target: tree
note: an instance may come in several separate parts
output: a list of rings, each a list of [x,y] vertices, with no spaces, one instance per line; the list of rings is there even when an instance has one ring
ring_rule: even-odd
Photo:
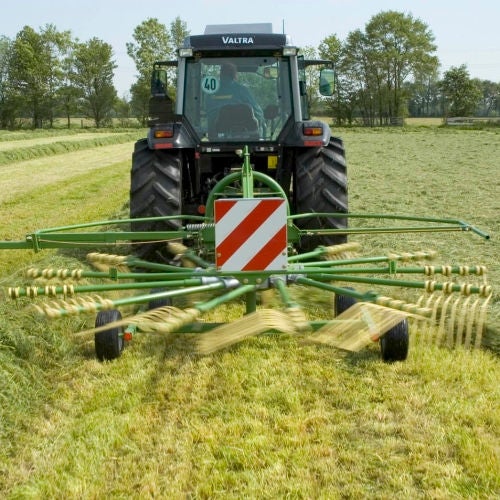
[[[147,118],[149,105],[151,74],[154,62],[175,59],[175,48],[182,46],[185,37],[189,35],[186,23],[177,16],[170,24],[170,30],[155,18],[149,18],[135,28],[133,36],[135,42],[126,43],[128,55],[134,60],[138,72],[137,80],[130,89],[132,106],[135,114],[144,124]],[[169,85],[167,91],[171,98],[175,98],[175,68],[169,72]]]
[[[319,78],[319,73],[316,66],[306,66],[303,70],[303,75],[299,79],[305,78],[307,95],[307,101],[309,109],[309,112],[318,112],[317,107],[319,102],[318,87],[316,83]],[[301,47],[300,55],[302,55],[305,60],[313,60],[317,58],[316,48],[310,46]]]
[[[338,72],[343,52],[343,45],[339,38],[335,35],[332,35],[322,40],[318,49],[319,55],[321,59],[332,61],[336,74],[335,88],[333,97],[325,98],[326,105],[331,111],[336,120],[339,125],[345,120],[352,123],[352,115],[348,110],[346,105],[349,101],[347,90],[349,86],[347,81],[340,78]]]
[[[191,32],[187,29],[187,23],[181,19],[178,15],[170,24],[170,36],[172,45],[174,49],[182,47],[184,40]]]
[[[75,69],[74,84],[80,91],[82,96],[81,103],[83,111],[95,121],[97,129],[110,119],[117,94],[113,82],[114,71],[116,65],[112,58],[113,54],[112,46],[97,38],[93,38],[87,42],[76,44],[74,55],[74,65]]]
[[[13,43],[9,67],[9,79],[14,93],[22,97],[26,110],[32,118],[33,127],[41,127],[43,119],[49,119],[52,124],[55,99],[62,75],[61,66],[63,57],[70,44],[70,32],[57,32],[55,26],[48,24],[38,33],[31,27],[25,26],[17,35]]]
[[[390,118],[404,116],[407,106],[404,84],[411,78],[415,79],[422,74],[429,74],[436,70],[439,61],[433,54],[437,48],[433,43],[434,37],[426,25],[421,21],[403,13],[392,11],[386,11],[373,16],[365,27],[365,31],[356,30],[348,34],[339,63],[339,81],[350,81],[349,94],[351,101],[357,93],[357,101],[366,124],[372,125],[390,123]]]
[[[132,125],[131,118],[131,105],[129,101],[128,101],[126,97],[117,98],[115,105],[116,116],[119,120],[122,127],[129,127]]]
[[[75,81],[76,70],[75,65],[75,44],[73,43],[66,57],[63,61],[63,78],[58,93],[58,109],[63,112],[66,118],[68,130],[71,126],[71,118],[78,110],[79,101],[83,96],[82,90],[76,86]]]
[[[341,86],[344,88],[349,88],[349,100],[351,113],[353,114],[353,107],[357,106],[360,110],[364,123],[371,126],[375,125],[377,113],[377,108],[376,103],[379,103],[378,109],[379,109],[378,115],[382,117],[382,112],[380,97],[380,89],[382,77],[379,66],[376,62],[376,56],[370,46],[366,36],[360,29],[349,33],[345,43],[339,65],[339,79],[345,83]]]
[[[408,95],[408,108],[410,116],[419,117],[442,116],[442,95],[439,87],[439,83],[437,73],[419,75],[414,81],[405,83],[406,94]]]
[[[462,65],[459,67],[451,67],[450,70],[446,71],[440,84],[440,87],[444,95],[446,104],[445,116],[471,116],[475,111],[481,98],[482,93],[478,83],[470,78],[466,65]]]
[[[149,113],[149,101],[151,96],[150,83],[150,78],[143,78],[138,79],[135,83],[133,83],[130,90],[131,94],[131,100],[130,102],[133,114],[143,126],[146,126]]]
[[[10,82],[9,79],[9,67],[12,49],[12,41],[8,38],[2,35],[0,38],[0,128],[6,128],[13,125],[15,118],[15,100],[12,95]]]
[[[172,53],[171,37],[165,25],[161,23],[155,18],[148,18],[135,28],[133,35],[135,43],[130,42],[126,44],[127,50],[127,54],[134,60],[138,74],[138,79],[132,86],[130,90],[134,112],[144,121],[145,120],[143,110],[148,108],[150,95],[150,90],[151,74],[154,62],[168,59]]]
[[[415,77],[424,73],[430,73],[438,67],[438,59],[432,55],[436,50],[434,43],[434,37],[425,23],[418,19],[414,19],[411,14],[406,15],[395,11],[386,11],[373,16],[365,28],[368,42],[374,54],[374,58],[384,75],[383,83],[384,91],[387,95],[387,99],[385,112],[390,116],[401,116],[404,112],[404,101],[403,84],[409,76]]]
[[[70,31],[58,32],[53,24],[45,26],[42,32],[43,42],[46,48],[46,53],[49,59],[49,68],[48,89],[46,100],[46,104],[51,128],[53,127],[54,113],[58,105],[58,98],[60,90],[64,77],[64,65],[65,57],[72,44]]]
[[[481,88],[482,96],[480,102],[480,115],[485,117],[492,116],[498,116],[500,109],[500,83],[495,83],[491,81],[487,80],[477,80],[477,85]]]

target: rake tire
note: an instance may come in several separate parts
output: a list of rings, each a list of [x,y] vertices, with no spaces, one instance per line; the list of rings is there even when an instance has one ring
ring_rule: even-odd
[[[172,305],[172,300],[169,296],[164,298],[153,298],[148,302],[148,306],[147,309],[150,310],[156,309],[161,307],[170,306]],[[153,289],[149,292],[152,293],[158,293],[163,292],[167,290],[166,288],[156,288],[158,289]]]
[[[358,302],[354,297],[347,295],[338,294],[336,293],[334,297],[334,315],[335,318]],[[351,286],[347,288],[352,290]]]
[[[149,150],[147,140],[143,139],[136,143],[132,159],[130,198],[130,218],[139,218],[180,215],[182,211],[182,164],[179,154],[160,150]],[[175,220],[132,222],[130,227],[134,231],[167,231],[180,229],[182,224],[179,218]],[[165,249],[165,243],[143,243],[134,245],[133,253],[139,258],[148,260],[161,261],[160,255]]]
[[[113,328],[95,333],[95,348],[96,356],[99,361],[113,360],[119,357],[124,348],[123,331],[123,327],[111,327]],[[105,310],[98,312],[95,322],[95,327],[97,328],[122,319],[121,313],[117,310]]]
[[[295,209],[297,214],[318,212],[319,213],[348,213],[347,171],[344,147],[341,139],[332,137],[326,147],[307,149],[296,155],[296,169],[294,185]],[[301,229],[343,229],[347,228],[347,218],[325,217],[311,217],[296,220],[296,225]],[[301,239],[301,249],[305,251],[311,250],[319,245],[328,246],[347,242],[347,235],[321,235],[319,236],[308,236]]]
[[[403,361],[407,359],[409,344],[409,329],[408,320],[406,319],[396,325],[383,335],[379,340],[382,358],[384,362],[388,362]]]

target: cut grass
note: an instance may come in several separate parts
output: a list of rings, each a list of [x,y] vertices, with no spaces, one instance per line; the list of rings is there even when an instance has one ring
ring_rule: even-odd
[[[488,350],[467,351],[442,349],[413,342],[407,362],[386,365],[380,361],[376,344],[355,355],[328,348],[301,344],[296,336],[263,335],[206,358],[193,355],[194,334],[161,336],[139,335],[116,363],[98,363],[94,358],[92,337],[73,334],[92,325],[93,317],[84,316],[49,322],[26,313],[21,304],[4,303],[0,328],[0,369],[5,382],[0,387],[0,493],[8,498],[144,497],[315,498],[497,498],[500,493],[500,369],[498,357]],[[492,233],[493,240],[486,242],[471,234],[435,235],[389,235],[358,237],[367,253],[433,248],[440,250],[440,262],[490,265],[490,283],[498,285],[498,182],[495,161],[500,155],[499,134],[419,129],[413,133],[398,131],[343,131],[349,164],[351,212],[394,212],[462,218]],[[92,175],[68,172],[69,183],[58,177],[38,190],[28,188],[0,205],[4,214],[7,202],[14,218],[0,229],[19,238],[33,228],[106,218],[122,209],[128,190],[128,164],[111,162],[107,167],[91,169]],[[25,266],[23,252],[1,252],[3,286],[20,280],[5,277]],[[35,255],[42,267],[66,267],[80,264],[70,253]],[[330,300],[319,297],[314,307],[326,309]],[[4,263],[11,254],[17,257],[7,268]],[[492,311],[498,311],[498,291]],[[21,218],[23,224],[7,228]]]
[[[39,139],[35,142],[31,141],[25,141],[29,144],[24,144],[24,141],[13,143],[9,143],[14,147],[4,148],[0,148],[0,165],[10,165],[15,162],[50,156],[58,154],[63,154],[74,151],[90,149],[113,144],[119,144],[128,143],[139,136],[139,132],[131,133],[96,134],[92,137],[79,135],[77,139],[73,137],[59,136],[56,141],[51,138],[43,141]]]

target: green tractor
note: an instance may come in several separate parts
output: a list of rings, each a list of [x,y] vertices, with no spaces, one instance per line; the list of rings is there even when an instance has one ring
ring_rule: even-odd
[[[252,169],[273,178],[286,193],[292,214],[309,213],[347,213],[348,205],[345,153],[341,139],[331,136],[330,129],[325,123],[310,119],[306,86],[306,67],[313,65],[320,66],[319,94],[330,97],[334,90],[334,73],[331,61],[303,59],[287,35],[272,33],[272,26],[268,24],[207,26],[204,35],[186,37],[183,47],[178,50],[178,61],[156,62],[152,71],[149,132],[147,138],[138,141],[135,146],[131,176],[130,211],[132,219],[151,219],[132,222],[132,229],[136,231],[178,230],[184,222],[179,218],[151,220],[155,216],[203,215],[210,191],[219,181],[241,165],[241,150],[248,145]],[[347,219],[342,217],[317,218],[309,217],[295,221],[299,228],[347,228]],[[303,237],[300,242],[301,250],[312,249],[319,244],[330,245],[346,242],[345,234]],[[136,253],[139,257],[162,261],[169,258],[158,244],[136,245]],[[171,96],[172,86],[168,84],[175,67],[175,103]]]

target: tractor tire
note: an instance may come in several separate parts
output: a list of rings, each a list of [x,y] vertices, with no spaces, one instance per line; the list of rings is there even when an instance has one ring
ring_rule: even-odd
[[[95,348],[96,356],[99,361],[113,360],[119,357],[124,347],[124,342],[122,334],[123,332],[123,327],[113,327],[109,329],[95,333]],[[122,319],[121,313],[117,310],[106,310],[98,312],[95,322],[95,327],[97,328]]]
[[[180,157],[177,153],[149,149],[147,140],[143,139],[136,143],[132,159],[130,198],[130,217],[135,218],[180,215],[182,211],[182,165]],[[161,221],[131,222],[132,231],[160,231],[179,230],[182,224],[179,218],[175,220]],[[142,243],[134,246],[134,254],[139,258],[158,262],[163,260],[162,255],[165,251],[167,245],[156,243]]]
[[[332,137],[327,147],[309,149],[297,155],[294,188],[294,203],[296,214],[319,212],[324,213],[347,213],[348,207],[347,172],[344,147],[341,139]],[[336,218],[332,217],[322,218],[311,217],[306,219],[297,219],[295,223],[301,229],[343,229],[347,228],[347,217]],[[348,240],[346,235],[322,235],[302,237],[300,246],[303,251],[310,251],[319,245],[328,246],[344,243]]]
[[[409,329],[408,320],[405,319],[392,328],[381,337],[379,341],[383,361],[388,362],[403,361],[407,359],[409,347]]]

